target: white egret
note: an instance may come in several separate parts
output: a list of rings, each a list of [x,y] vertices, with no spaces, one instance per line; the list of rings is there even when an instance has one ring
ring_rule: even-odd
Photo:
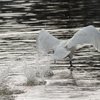
[[[90,26],[85,27],[74,34],[74,35],[71,39],[65,40],[60,40],[51,35],[50,33],[43,29],[40,32],[37,37],[37,49],[43,51],[47,53],[52,50],[53,50],[53,53],[51,57],[55,60],[60,60],[66,58],[64,57],[69,57],[70,59],[70,64],[69,68],[73,67],[72,62],[73,55],[75,50],[76,50],[76,46],[79,44],[90,44],[94,46],[99,52],[100,50],[100,33],[94,26],[90,25]]]

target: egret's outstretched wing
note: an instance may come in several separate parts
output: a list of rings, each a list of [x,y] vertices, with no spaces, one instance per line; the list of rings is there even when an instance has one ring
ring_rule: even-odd
[[[99,52],[100,50],[100,33],[96,28],[92,26],[87,26],[89,27],[86,27],[81,30],[80,30],[76,33],[75,34],[68,42],[66,45],[67,48],[70,48],[79,44],[85,44],[83,43],[92,44]]]
[[[36,43],[37,47],[37,49],[41,51],[48,52],[51,50],[55,50],[55,48],[59,45],[60,41],[61,40],[59,40],[53,36],[48,32],[46,30],[42,29],[39,34],[38,34]]]

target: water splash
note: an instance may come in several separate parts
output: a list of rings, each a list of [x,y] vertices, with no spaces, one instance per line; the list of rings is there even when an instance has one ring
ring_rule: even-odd
[[[50,68],[50,56],[43,53],[44,52],[40,53],[39,52],[33,55],[34,56],[33,59],[34,57],[33,61],[27,61],[27,58],[23,57],[24,65],[24,74],[27,79],[27,84],[30,85],[36,85],[45,84],[46,82],[45,81],[45,77],[53,75],[53,73]]]
[[[38,51],[37,54],[37,62],[35,63],[39,63],[37,65],[37,67],[40,72],[43,76],[43,78],[46,76],[52,76],[53,74],[52,70],[50,68],[50,59],[51,61],[50,57],[51,59],[50,55],[49,55],[42,51]],[[42,72],[43,73],[41,73],[41,72]]]
[[[31,64],[27,61],[25,57],[23,57],[24,68],[23,66],[24,70],[24,74],[27,79],[27,85],[35,85],[39,84],[39,82],[37,78],[36,77],[36,66],[32,64]],[[33,66],[32,67],[32,65],[33,65]]]
[[[8,86],[9,76],[9,67],[5,68],[0,69],[0,95],[10,94],[14,93],[10,90],[9,84]]]

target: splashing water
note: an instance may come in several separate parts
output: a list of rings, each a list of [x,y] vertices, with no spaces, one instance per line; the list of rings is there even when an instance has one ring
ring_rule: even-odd
[[[3,82],[4,83],[6,83],[9,72],[9,68],[8,67],[4,69],[0,69],[0,76],[3,76],[1,77],[0,78],[0,84],[1,86]],[[6,84],[3,84],[5,87]]]
[[[8,67],[4,69],[0,69],[0,95],[3,94],[12,94],[12,92],[9,87],[8,82],[9,76],[8,78],[9,74],[9,67]]]
[[[36,77],[36,66],[34,65],[34,61],[33,63],[28,61],[27,61],[25,57],[23,57],[24,69],[24,74],[27,79],[27,85],[34,85],[39,84],[39,83]],[[30,63],[31,63],[31,64],[30,65]]]
[[[41,76],[44,81],[43,77],[44,78],[46,76],[52,76],[53,74],[52,70],[50,68],[50,56],[47,54],[41,51],[40,51],[38,52],[37,53],[37,60],[36,64],[37,64],[38,71],[40,71],[40,72],[42,76]]]
[[[45,84],[45,76],[49,76],[54,74],[53,73],[50,68],[50,59],[49,55],[44,55],[44,53],[38,53],[34,55],[32,56],[34,56],[34,60],[30,62],[25,59],[25,56],[24,59],[24,75],[26,76],[27,80],[27,84],[30,85],[34,85]]]

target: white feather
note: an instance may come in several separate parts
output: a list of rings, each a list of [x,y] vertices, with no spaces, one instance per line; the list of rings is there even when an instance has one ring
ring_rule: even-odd
[[[77,46],[79,44],[85,44],[83,43],[88,44],[92,44],[99,52],[100,50],[100,33],[96,28],[92,26],[87,26],[89,27],[86,27],[81,30],[80,30],[77,32],[75,34],[67,43],[66,45],[69,49],[70,48],[74,46]]]
[[[37,49],[40,50],[47,52],[49,52],[51,50],[55,50],[55,48],[59,45],[60,41],[56,38],[50,34],[50,33],[43,29],[42,29],[39,34],[38,34],[36,43],[37,45]]]

